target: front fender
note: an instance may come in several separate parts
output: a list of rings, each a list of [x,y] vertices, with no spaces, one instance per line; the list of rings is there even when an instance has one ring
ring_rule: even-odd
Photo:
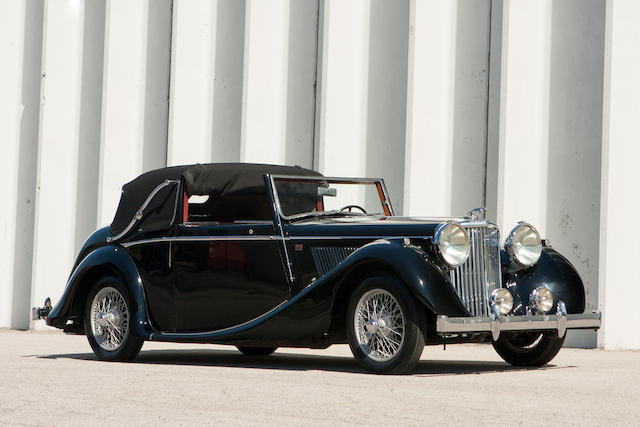
[[[559,300],[564,301],[568,314],[579,314],[585,311],[585,294],[583,282],[575,268],[565,257],[550,247],[544,247],[539,262],[532,267],[524,270],[504,273],[503,282],[505,286],[511,289],[515,297],[514,305],[517,306],[520,302],[520,307],[516,310],[516,314],[524,314],[524,307],[528,306],[530,293],[537,287],[545,286],[552,292],[554,299],[554,306],[549,313],[556,313],[556,305]],[[503,265],[503,271],[509,270],[508,266]]]
[[[353,253],[331,273],[338,274],[370,262],[386,265],[388,269],[394,272],[407,286],[410,291],[435,315],[464,316],[468,314],[455,292],[445,271],[435,263],[431,261],[422,249],[416,246],[403,244],[403,239],[385,239],[372,242],[364,246]]]
[[[64,292],[60,300],[52,310],[47,319],[47,324],[59,328],[64,328],[67,321],[73,314],[72,309],[76,303],[75,299],[81,295],[85,295],[91,290],[84,287],[91,287],[94,281],[85,281],[89,274],[100,271],[104,274],[112,274],[122,279],[129,292],[132,304],[132,331],[137,335],[143,338],[149,338],[150,327],[147,314],[141,277],[134,262],[124,249],[117,245],[108,245],[96,249],[83,258],[74,269],[68,281]]]

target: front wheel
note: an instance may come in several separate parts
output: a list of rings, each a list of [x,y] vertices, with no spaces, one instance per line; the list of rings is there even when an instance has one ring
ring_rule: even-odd
[[[367,370],[374,373],[401,373],[411,370],[419,359],[425,344],[421,326],[425,324],[424,314],[416,306],[414,299],[399,280],[390,274],[381,274],[364,280],[352,294],[348,306],[346,327],[349,344],[356,361]]]
[[[564,343],[565,337],[559,338],[555,332],[529,332],[525,333],[518,333],[502,334],[498,340],[492,342],[494,348],[499,355],[508,363],[515,366],[543,366],[552,360],[557,354]]]
[[[131,326],[130,305],[127,290],[119,279],[112,277],[103,277],[96,285],[88,297],[85,312],[85,330],[89,343],[97,357],[102,360],[115,361],[128,361],[134,359],[142,347],[143,339],[132,333]]]

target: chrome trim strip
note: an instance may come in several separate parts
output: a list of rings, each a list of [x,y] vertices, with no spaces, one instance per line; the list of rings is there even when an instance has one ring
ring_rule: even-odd
[[[442,335],[463,333],[494,332],[492,326],[499,331],[553,330],[559,330],[563,328],[570,329],[598,329],[601,325],[601,312],[595,312],[588,314],[568,314],[560,313],[560,315],[553,314],[547,315],[519,316],[501,316],[493,320],[488,317],[450,317],[443,315],[438,316],[436,326],[437,333]]]
[[[120,245],[126,248],[137,245],[151,243],[178,242],[187,242],[210,241],[269,241],[280,240],[279,236],[265,235],[266,236],[256,235],[245,235],[241,236],[192,236],[170,237],[163,237],[146,239],[123,243]]]
[[[410,238],[411,239],[425,239],[429,240],[430,236],[338,236],[292,236],[282,237],[278,235],[230,235],[228,236],[188,236],[166,237],[152,238],[122,243],[121,246],[128,247],[142,244],[153,243],[188,241],[206,241],[229,240],[238,240],[247,241],[254,240],[271,241],[275,240],[279,241],[294,240],[386,240]]]
[[[122,232],[117,235],[113,237],[108,237],[106,242],[113,242],[119,240],[129,232],[140,219],[142,219],[143,213],[157,193],[166,187],[172,184],[178,184],[181,182],[178,180],[166,180],[161,184],[159,185],[152,191],[144,202],[137,211],[126,228]],[[174,215],[173,220],[175,220],[176,210],[177,204],[174,208]]]
[[[432,240],[431,236],[419,235],[406,235],[394,236],[388,235],[386,236],[382,235],[370,236],[366,235],[360,236],[356,235],[344,236],[315,236],[288,236],[284,239],[295,240],[347,240],[351,239],[355,240],[359,239],[366,240],[371,239],[375,240],[386,239],[402,239],[406,238],[413,239],[423,239]]]
[[[280,203],[279,198],[278,198],[273,177],[269,174],[266,175],[270,186],[271,195],[276,205],[275,207],[276,211],[274,216],[275,226],[277,230],[279,230],[283,248],[283,250],[286,260],[287,269],[289,274],[290,286],[292,286],[295,280],[295,277],[293,273],[293,267],[286,243],[285,242],[285,235],[282,223],[282,219]],[[272,209],[274,208],[272,205]]]
[[[349,183],[373,183],[383,180],[380,178],[365,178],[343,177],[331,177],[308,175],[310,176],[298,175],[286,175],[270,174],[270,177],[274,178],[283,179],[311,180],[326,181],[341,181]]]

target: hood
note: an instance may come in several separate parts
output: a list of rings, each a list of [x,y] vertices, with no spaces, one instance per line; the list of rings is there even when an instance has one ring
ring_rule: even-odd
[[[433,218],[424,217],[376,216],[362,216],[315,218],[293,222],[286,226],[286,232],[291,236],[341,236],[376,237],[432,237],[438,225],[447,221],[466,222],[469,218],[455,218],[451,217]]]

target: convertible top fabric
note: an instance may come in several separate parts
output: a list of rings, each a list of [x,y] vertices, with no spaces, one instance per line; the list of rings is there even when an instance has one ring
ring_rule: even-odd
[[[317,172],[297,166],[287,166],[263,164],[233,163],[211,163],[169,167],[150,171],[141,175],[123,186],[121,199],[115,216],[109,230],[116,235],[124,231],[138,210],[152,191],[166,180],[179,180],[183,183],[187,196],[196,195],[209,195],[212,200],[233,200],[236,196],[254,204],[268,203],[264,174],[278,175],[323,176]],[[146,232],[170,229],[183,209],[178,204],[178,189],[176,185],[169,185],[158,192],[146,209],[136,228]]]

